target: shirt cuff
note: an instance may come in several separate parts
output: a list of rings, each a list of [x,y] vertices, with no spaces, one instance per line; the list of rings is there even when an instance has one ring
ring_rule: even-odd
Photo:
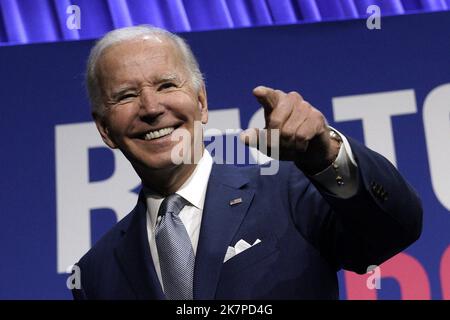
[[[328,192],[337,197],[345,199],[354,196],[357,192],[359,185],[359,176],[358,167],[353,155],[350,145],[346,137],[334,128],[330,127],[330,129],[336,132],[342,140],[341,146],[336,159],[329,167],[309,178],[313,180]]]

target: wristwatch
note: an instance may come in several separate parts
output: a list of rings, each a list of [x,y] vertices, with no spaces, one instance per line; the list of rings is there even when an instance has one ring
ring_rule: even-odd
[[[329,130],[330,138],[339,142],[340,146],[341,145],[343,141],[338,133],[333,129],[329,127]]]

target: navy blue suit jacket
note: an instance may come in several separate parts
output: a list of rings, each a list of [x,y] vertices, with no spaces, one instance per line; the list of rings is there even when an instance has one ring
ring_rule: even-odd
[[[421,232],[422,212],[419,198],[391,164],[380,155],[349,139],[354,155],[357,160],[360,177],[359,191],[351,199],[340,199],[329,194],[314,184],[291,162],[281,162],[278,174],[271,176],[260,176],[260,166],[242,167],[214,164],[208,185],[196,257],[194,276],[194,299],[338,299],[338,289],[336,272],[342,268],[364,274],[369,265],[378,265],[404,249],[418,238]],[[78,262],[81,272],[81,289],[72,291],[76,299],[165,299],[155,271],[148,243],[146,227],[146,203],[142,193],[134,210],[118,223]],[[260,243],[223,263],[228,246],[234,246],[241,238],[251,243],[260,238]],[[242,203],[230,206],[229,201],[241,197]]]

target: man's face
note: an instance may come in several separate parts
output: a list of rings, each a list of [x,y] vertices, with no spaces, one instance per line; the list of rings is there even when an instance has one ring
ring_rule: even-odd
[[[191,141],[191,150],[194,150],[194,121],[207,122],[207,106],[205,89],[195,90],[181,54],[177,48],[170,40],[153,38],[131,40],[122,42],[105,49],[97,64],[97,73],[102,96],[102,100],[105,107],[103,117],[96,119],[97,126],[106,144],[112,148],[119,148],[138,171],[143,170],[169,168],[176,166],[171,159],[172,148],[177,145],[178,141],[172,141],[171,136],[180,133],[183,128],[190,133]],[[202,142],[202,138],[197,136],[196,141]]]

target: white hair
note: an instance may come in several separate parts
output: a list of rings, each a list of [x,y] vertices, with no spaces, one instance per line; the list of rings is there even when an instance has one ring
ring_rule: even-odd
[[[200,71],[198,63],[189,46],[184,39],[166,30],[149,25],[141,25],[139,26],[127,27],[114,30],[109,32],[100,39],[91,50],[88,60],[87,67],[86,79],[88,94],[91,105],[92,114],[95,116],[103,116],[103,107],[101,99],[101,94],[96,73],[96,69],[97,63],[104,50],[111,46],[120,42],[130,40],[142,38],[146,36],[155,37],[161,37],[172,40],[175,45],[180,51],[184,60],[187,70],[190,74],[192,83],[195,89],[199,90],[204,83],[203,75]]]

